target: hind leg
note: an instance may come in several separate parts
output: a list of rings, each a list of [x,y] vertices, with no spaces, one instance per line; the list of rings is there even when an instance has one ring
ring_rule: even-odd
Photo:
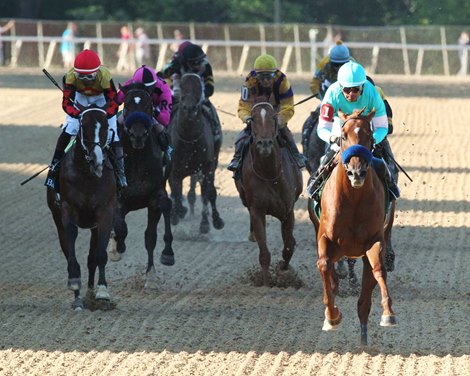
[[[282,253],[283,261],[280,265],[280,270],[287,270],[291,259],[295,250],[296,243],[295,239],[293,235],[293,231],[295,220],[294,213],[295,212],[291,211],[285,220],[281,222],[281,229],[284,246]]]
[[[191,216],[194,216],[194,208],[196,200],[196,194],[195,189],[196,191],[196,185],[198,181],[197,177],[195,175],[191,175],[190,180],[190,188],[187,195],[190,213]]]
[[[128,227],[125,221],[125,217],[128,212],[121,209],[116,208],[114,215],[113,222],[113,232],[112,239],[115,243],[115,247],[117,252],[113,252],[113,250],[110,243],[110,250],[109,248],[110,257],[113,261],[117,261],[121,259],[121,255],[125,252],[126,248],[125,240],[128,234]]]
[[[174,253],[172,247],[173,237],[171,227],[171,220],[170,218],[172,206],[172,202],[167,196],[166,191],[161,196],[159,202],[159,206],[164,218],[164,224],[165,230],[163,239],[164,239],[165,246],[160,257],[160,262],[164,265],[170,266],[175,264]]]
[[[367,346],[368,342],[367,328],[368,322],[368,318],[370,313],[372,293],[378,281],[374,278],[369,260],[364,257],[363,260],[363,265],[362,284],[360,296],[357,304],[357,308],[358,316],[360,321],[361,335],[361,345]]]
[[[173,177],[170,180],[171,193],[171,197],[173,202],[173,205],[171,213],[171,225],[177,225],[180,219],[184,218],[187,212],[187,208],[184,207],[182,203],[182,179],[178,179]]]
[[[220,215],[217,209],[216,203],[217,197],[217,191],[215,187],[214,178],[214,172],[211,172],[209,176],[207,184],[208,184],[206,193],[209,201],[211,205],[212,215],[212,222],[214,228],[219,230],[223,228],[225,224]]]

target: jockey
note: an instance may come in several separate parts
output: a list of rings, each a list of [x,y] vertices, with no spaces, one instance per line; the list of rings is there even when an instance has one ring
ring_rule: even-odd
[[[157,138],[161,148],[166,154],[169,160],[171,156],[172,149],[167,131],[170,121],[172,105],[172,97],[170,89],[164,80],[157,76],[155,71],[150,66],[143,65],[135,71],[132,78],[125,82],[117,94],[117,100],[118,104],[122,104],[124,101],[126,90],[131,83],[143,83],[152,99],[153,105],[153,124],[157,132],[158,137]],[[121,113],[118,118],[118,124],[120,125],[124,124],[124,117]]]
[[[265,96],[267,101],[271,103],[278,113],[279,131],[283,138],[287,141],[287,145],[295,160],[300,169],[306,166],[304,157],[298,150],[292,134],[287,126],[287,124],[294,114],[294,106],[293,91],[286,75],[277,68],[277,61],[273,56],[266,54],[261,54],[255,61],[254,68],[247,76],[241,90],[241,97],[239,101],[238,114],[239,118],[246,124],[245,128],[239,134],[235,143],[235,153],[232,160],[227,168],[234,173],[235,178],[240,167],[244,148],[248,143],[249,138],[251,134],[251,111],[255,98],[259,96]]]
[[[194,73],[200,76],[204,85],[204,102],[202,107],[204,115],[209,119],[215,142],[221,142],[222,135],[220,122],[215,108],[212,104],[209,99],[214,94],[214,81],[212,68],[207,59],[206,55],[200,46],[194,44],[188,41],[186,41],[179,45],[178,51],[173,56],[170,61],[162,70],[159,74],[171,84],[173,93],[173,106],[175,111],[176,109],[180,94],[180,81],[182,76],[186,73]]]
[[[114,154],[113,163],[117,175],[118,185],[121,189],[128,186],[124,171],[123,149],[119,140],[116,123],[116,115],[119,106],[116,100],[117,92],[110,71],[102,65],[98,54],[91,50],[85,49],[76,56],[73,67],[63,76],[63,94],[62,107],[66,114],[65,124],[62,126],[63,130],[58,140],[45,184],[47,188],[56,189],[56,181],[59,164],[65,155],[65,150],[72,136],[76,136],[80,125],[79,118],[82,107],[94,104],[100,107],[105,107],[108,119],[109,128],[113,133],[113,139],[111,145]]]
[[[322,169],[333,157],[338,149],[337,141],[340,137],[340,133],[332,132],[334,126],[333,124],[337,119],[339,109],[345,113],[350,114],[355,110],[365,108],[363,114],[366,115],[375,109],[375,115],[372,120],[372,124],[374,128],[373,136],[376,145],[380,143],[386,138],[388,131],[388,121],[387,114],[384,102],[376,88],[367,78],[364,68],[356,62],[351,61],[342,65],[338,72],[338,81],[332,84],[326,92],[321,104],[321,109],[317,131],[319,138],[326,142],[330,147],[314,177],[318,177],[319,173]],[[381,174],[386,180],[390,190],[395,199],[399,197],[400,193],[397,185],[384,161],[380,159],[381,163],[376,163],[380,160],[375,158],[376,162],[374,165],[380,169],[386,170]],[[314,187],[309,186],[308,191],[310,196],[313,192],[313,188],[318,188],[318,184],[314,184]]]
[[[337,75],[340,67],[351,59],[349,49],[341,41],[337,41],[335,46],[330,50],[329,54],[318,63],[312,79],[310,83],[310,89],[313,95],[322,100],[325,93],[331,84],[337,81]],[[318,105],[305,122],[302,131],[302,143],[304,155],[307,155],[308,142],[313,128],[318,119],[320,111],[320,105]]]

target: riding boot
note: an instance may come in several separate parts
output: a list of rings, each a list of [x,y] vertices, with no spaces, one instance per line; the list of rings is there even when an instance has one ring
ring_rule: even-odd
[[[398,199],[400,196],[400,191],[395,180],[392,175],[386,163],[383,159],[379,158],[373,157],[372,162],[373,160],[373,165],[375,170],[381,179],[383,179],[387,186],[390,194],[391,194],[393,199]]]
[[[60,162],[61,162],[65,155],[65,150],[71,138],[71,135],[65,132],[62,132],[59,137],[57,141],[55,150],[45,183],[44,184],[47,188],[54,189],[59,194],[59,186],[57,180]]]
[[[220,121],[218,117],[217,113],[214,107],[208,99],[204,102],[203,109],[203,110],[206,116],[209,120],[211,127],[211,128],[215,143],[220,141],[221,139],[221,128]]]
[[[313,111],[312,111],[310,115],[307,119],[303,125],[302,130],[302,144],[303,152],[304,156],[307,156],[308,152],[308,145],[311,133],[314,127],[314,126],[318,119],[319,115],[317,110]]]
[[[167,161],[171,161],[173,150],[174,150],[170,142],[170,137],[167,131],[167,130],[162,127],[162,129],[157,130],[157,140],[159,144],[161,149],[165,154]]]
[[[115,171],[117,176],[117,183],[119,188],[126,188],[128,185],[127,180],[125,175],[124,160],[124,155],[122,146],[119,145],[119,143],[114,143],[112,144],[112,148],[114,155],[113,162]]]
[[[237,138],[235,142],[235,152],[232,160],[227,167],[227,169],[234,172],[234,179],[237,172],[241,166],[243,154],[245,147],[248,143],[249,138],[251,134],[251,127],[247,125],[240,133]]]
[[[337,152],[330,148],[320,160],[320,164],[315,174],[310,177],[309,182],[307,188],[307,193],[309,197],[315,199],[317,202],[319,199],[318,194],[318,190],[322,184],[332,171],[331,162]]]
[[[304,168],[306,165],[306,159],[304,155],[300,153],[298,149],[295,141],[292,134],[289,129],[288,130],[287,125],[283,127],[279,129],[279,131],[281,135],[287,142],[287,146],[294,158],[296,163],[297,164],[299,168]]]

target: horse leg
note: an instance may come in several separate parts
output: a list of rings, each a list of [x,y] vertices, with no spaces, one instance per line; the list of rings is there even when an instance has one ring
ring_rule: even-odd
[[[196,193],[195,191],[198,180],[196,176],[195,175],[191,175],[190,180],[190,188],[187,195],[190,213],[191,216],[194,216],[194,209],[196,198]]]
[[[388,217],[388,222],[386,223],[385,232],[386,249],[385,256],[385,266],[387,272],[391,272],[394,270],[395,258],[395,253],[392,244],[392,233],[396,201],[393,201],[390,206]]]
[[[208,208],[209,199],[208,198],[210,189],[209,186],[209,181],[207,177],[208,176],[204,176],[201,187],[201,198],[203,206],[202,211],[202,216],[200,224],[200,233],[203,234],[207,234],[210,230],[208,218],[209,211]]]
[[[376,279],[381,291],[381,303],[383,308],[383,312],[380,324],[382,326],[395,326],[397,323],[396,318],[392,309],[392,300],[390,297],[386,280],[387,274],[381,258],[384,246],[383,242],[378,242],[373,245],[371,249],[366,252],[366,254],[371,266],[373,275],[375,279]]]
[[[354,290],[358,288],[358,281],[357,276],[354,269],[356,263],[356,259],[352,259],[348,258],[347,260],[348,268],[348,275],[349,285],[350,289]]]
[[[287,270],[291,259],[295,250],[296,243],[295,239],[293,235],[293,230],[295,222],[294,212],[290,211],[286,219],[281,222],[281,229],[284,246],[282,253],[283,260],[280,265],[280,270]]]
[[[339,278],[342,279],[346,278],[346,277],[348,274],[348,270],[345,265],[346,258],[342,257],[343,258],[340,258],[336,264],[336,272]]]
[[[216,206],[217,192],[214,181],[214,172],[211,172],[208,177],[207,196],[209,201],[211,205],[212,215],[212,220],[213,226],[214,228],[219,230],[223,228],[225,224],[220,215],[218,211]]]
[[[321,275],[323,286],[325,310],[325,318],[322,330],[327,331],[336,330],[342,319],[341,311],[336,306],[334,300],[334,290],[338,288],[332,285],[335,279],[334,264],[331,258],[329,257],[331,245],[329,240],[322,236],[318,238],[318,243],[317,247],[318,251],[318,256],[317,267]]]
[[[157,289],[156,273],[154,265],[154,251],[157,241],[157,225],[159,220],[161,216],[161,212],[153,208],[149,207],[147,211],[147,226],[144,234],[145,242],[145,247],[147,252],[148,258],[148,262],[146,272],[146,281],[143,289],[149,289],[153,290]]]
[[[110,300],[110,295],[107,289],[107,286],[105,270],[108,258],[108,255],[106,251],[107,245],[109,241],[111,231],[113,224],[113,210],[110,208],[105,208],[103,211],[96,214],[98,221],[98,225],[96,229],[96,241],[93,245],[93,250],[98,268],[99,273],[98,278],[97,288],[95,296],[96,300]]]
[[[170,181],[171,192],[171,196],[173,203],[171,214],[171,225],[177,225],[180,219],[184,218],[184,217],[188,209],[184,207],[182,203],[182,179],[171,178]]]
[[[259,261],[261,266],[263,279],[263,285],[269,288],[269,269],[271,261],[271,255],[267,247],[266,236],[266,220],[265,213],[258,210],[252,208],[250,211],[250,219],[254,234],[260,251],[259,256]]]
[[[128,229],[127,225],[125,221],[125,217],[127,213],[122,209],[116,208],[114,215],[113,224],[113,235],[110,239],[108,250],[111,261],[118,261],[122,258],[122,254],[125,252],[126,248],[125,240],[128,234]],[[113,243],[115,243],[115,251],[113,248]]]
[[[160,197],[159,202],[159,206],[164,218],[164,224],[165,230],[163,239],[164,239],[165,246],[160,257],[160,262],[164,265],[171,266],[175,264],[174,253],[172,247],[173,236],[171,229],[170,217],[172,205],[172,201],[168,197],[165,191],[164,194]]]
[[[361,345],[367,346],[368,342],[368,336],[367,331],[368,319],[370,312],[371,307],[372,293],[378,281],[374,278],[369,260],[364,257],[363,260],[363,264],[362,283],[361,292],[358,300],[357,307],[358,316],[360,321],[361,337]]]

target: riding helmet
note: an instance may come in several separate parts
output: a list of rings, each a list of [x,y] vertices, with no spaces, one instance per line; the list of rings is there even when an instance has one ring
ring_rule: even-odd
[[[277,67],[277,62],[275,58],[271,55],[267,54],[262,54],[255,60],[254,64],[254,68],[256,72],[272,72],[276,71]]]
[[[89,49],[85,49],[78,54],[75,59],[74,64],[74,71],[80,74],[87,74],[97,72],[101,65],[100,59],[97,53]]]
[[[356,62],[350,61],[341,66],[338,72],[338,81],[342,87],[357,87],[363,85],[366,81],[366,73],[363,67]]]
[[[335,46],[331,49],[330,54],[330,61],[333,63],[345,63],[349,61],[350,59],[350,55],[349,50],[340,40],[338,41],[337,41]]]
[[[183,50],[182,54],[184,58],[184,60],[191,63],[200,60],[205,59],[206,55],[200,46],[190,43]]]
[[[141,67],[137,69],[133,76],[133,81],[136,82],[142,82],[147,87],[154,86],[157,81],[157,76],[155,72],[152,68],[145,65],[142,65]]]

